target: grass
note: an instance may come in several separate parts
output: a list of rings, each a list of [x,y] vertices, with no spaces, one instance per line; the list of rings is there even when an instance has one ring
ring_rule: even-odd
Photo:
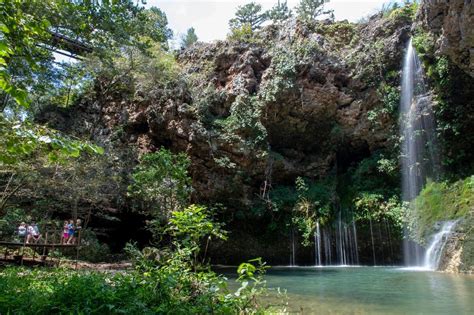
[[[433,227],[436,222],[464,218],[474,209],[474,175],[465,179],[453,183],[443,182],[439,183],[433,182],[429,182],[422,191],[415,201],[417,228],[417,236],[424,238],[431,234]]]

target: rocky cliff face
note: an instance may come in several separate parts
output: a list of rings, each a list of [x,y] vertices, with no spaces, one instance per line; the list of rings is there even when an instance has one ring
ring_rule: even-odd
[[[417,20],[421,21],[424,27],[435,35],[437,39],[436,42],[437,49],[439,54],[448,56],[455,64],[474,77],[474,5],[471,0],[453,0],[449,1],[429,0],[422,1]]]
[[[409,36],[410,20],[402,17],[388,19],[374,18],[365,25],[323,22],[309,25],[293,21],[279,27],[269,27],[258,33],[254,43],[224,42],[196,45],[180,54],[178,60],[187,83],[178,80],[172,90],[145,91],[137,90],[133,100],[124,98],[120,93],[106,95],[101,104],[85,102],[79,106],[73,129],[92,131],[96,138],[109,143],[119,128],[122,132],[120,140],[137,147],[140,152],[152,151],[161,146],[188,153],[193,163],[191,167],[196,200],[205,201],[221,201],[231,198],[241,205],[248,205],[258,196],[263,196],[270,186],[282,183],[293,183],[297,175],[315,179],[326,175],[337,167],[347,167],[350,161],[357,161],[386,146],[396,130],[395,116],[384,110],[383,96],[379,91],[380,83],[389,80],[396,83],[404,46]],[[388,72],[393,72],[393,78],[385,78]],[[104,93],[99,86],[97,93]]]

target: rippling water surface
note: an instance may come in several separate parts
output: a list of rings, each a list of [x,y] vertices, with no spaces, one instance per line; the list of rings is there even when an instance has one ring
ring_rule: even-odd
[[[286,289],[288,298],[288,310],[294,312],[302,311],[303,314],[474,314],[474,276],[456,275],[432,272],[420,269],[375,267],[277,267],[269,270],[266,277],[268,287]],[[266,298],[269,303],[274,304],[281,301],[279,297],[271,296]],[[229,274],[230,270],[224,269],[219,271]]]

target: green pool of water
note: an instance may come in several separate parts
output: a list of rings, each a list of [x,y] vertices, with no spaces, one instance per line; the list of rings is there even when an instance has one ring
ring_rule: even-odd
[[[268,271],[266,278],[268,287],[286,289],[288,298],[288,310],[294,312],[302,311],[303,314],[474,314],[474,277],[463,275],[455,275],[426,271],[381,267],[310,267],[306,268],[298,267],[291,268],[273,268]],[[275,304],[282,301],[281,297],[270,296],[266,298],[268,303]]]

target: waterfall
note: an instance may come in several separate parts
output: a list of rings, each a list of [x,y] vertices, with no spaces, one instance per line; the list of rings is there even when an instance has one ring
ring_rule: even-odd
[[[372,221],[373,220],[369,219],[370,228],[371,242],[372,247],[373,261],[374,267],[376,264],[376,262],[375,247],[373,234]]]
[[[315,230],[313,235],[314,241],[314,261],[316,266],[345,265],[359,265],[359,259],[356,221],[349,223],[344,222],[341,217],[331,226],[323,225],[322,227],[319,221],[316,222]],[[296,266],[297,235],[295,230],[291,230],[289,235],[290,239],[289,246],[289,258],[290,266]]]
[[[359,261],[357,239],[357,232],[355,222],[352,220],[352,226],[342,221],[340,214],[334,226],[335,252],[335,263],[342,265],[358,265]],[[331,249],[332,245],[331,238],[331,232],[327,233],[324,233],[324,241],[325,265],[332,265]]]
[[[331,242],[330,233],[324,227],[323,232],[324,247],[325,259],[325,265],[332,265],[332,253],[331,249],[332,245]]]
[[[426,269],[435,270],[437,269],[439,264],[440,258],[449,236],[457,221],[445,221],[438,233],[434,234],[428,247],[426,251],[424,262],[424,266]]]
[[[439,156],[436,143],[434,114],[431,107],[432,103],[427,91],[424,81],[423,69],[410,38],[405,55],[402,76],[401,98],[400,105],[400,133],[402,140],[402,152],[401,156],[402,174],[402,197],[403,201],[411,201],[418,195],[426,181],[427,177],[436,178],[440,171]],[[404,257],[406,265],[421,265],[422,248],[409,239],[408,229],[404,228]]]
[[[357,233],[355,221],[354,219],[352,222],[353,231],[353,235],[355,251],[354,250],[355,256],[355,264],[359,264],[358,246],[357,237]]]
[[[318,220],[316,223],[316,230],[314,235],[315,247],[315,263],[317,266],[321,266],[322,265],[321,256],[321,236],[319,222]]]
[[[291,236],[290,234],[291,240],[291,247],[290,262],[290,266],[296,266],[296,253],[295,238],[295,234],[293,228],[291,231]]]

